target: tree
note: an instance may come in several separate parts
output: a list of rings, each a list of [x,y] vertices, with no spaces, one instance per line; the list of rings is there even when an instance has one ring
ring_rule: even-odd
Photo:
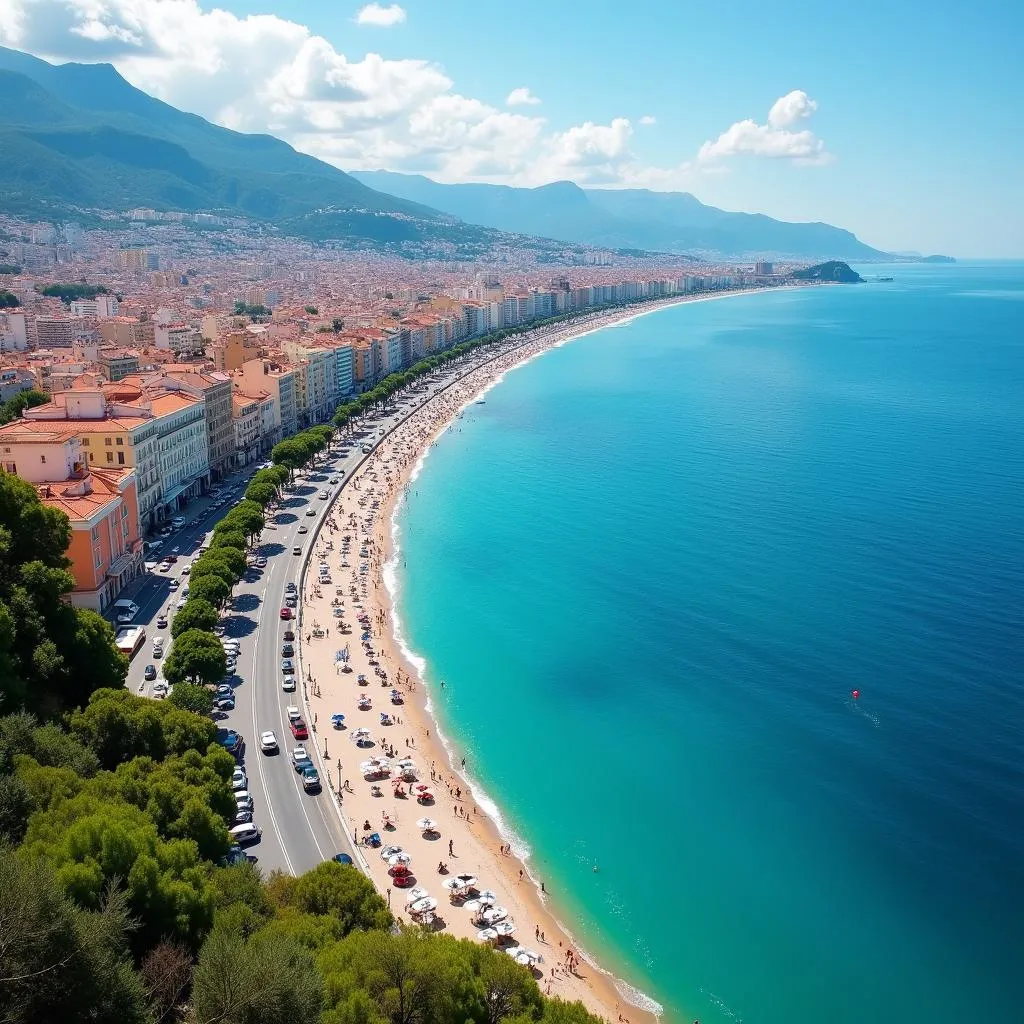
[[[213,573],[201,576],[190,583],[190,600],[199,599],[217,608],[223,607],[229,596],[231,588],[220,575]]]
[[[217,575],[222,575],[226,582],[233,586],[245,573],[247,566],[246,556],[243,551],[231,546],[221,545],[211,548],[200,557],[193,566],[192,573],[201,568],[201,575],[209,575],[209,570],[213,569]],[[226,570],[227,575],[222,574],[221,570]]]
[[[277,489],[274,485],[266,482],[254,480],[250,483],[245,492],[245,499],[253,501],[265,508],[275,500],[278,494]]]
[[[344,935],[356,929],[387,929],[391,922],[391,914],[372,884],[362,873],[332,860],[323,862],[297,879],[290,895],[291,904],[303,913],[332,917],[341,923]]]
[[[155,1024],[160,1024],[167,1019],[174,1019],[180,1003],[184,1000],[192,981],[193,959],[190,951],[180,943],[162,941],[147,954],[140,965],[140,970],[149,1002],[150,1012]]]
[[[15,308],[20,307],[21,303],[17,296],[13,293],[5,289],[0,289],[0,309],[9,308]]]
[[[282,936],[254,936],[248,939],[219,926],[210,935],[202,948],[194,974],[192,998],[196,1020],[202,1024],[318,1024],[323,997],[323,984],[311,954],[292,939]]]
[[[174,640],[182,633],[192,629],[207,631],[212,631],[219,621],[219,614],[214,606],[208,601],[193,595],[190,589],[190,594],[185,606],[176,613],[172,621],[170,631]]]
[[[180,681],[173,689],[167,699],[172,706],[201,715],[209,715],[213,707],[213,695],[206,687]]]
[[[143,1024],[149,1020],[143,986],[127,955],[127,939],[132,926],[124,896],[111,890],[103,894],[94,912],[75,905],[55,880],[49,863],[42,858],[17,856],[12,852],[0,850],[0,1019],[7,1024],[33,1024],[38,1021],[59,1021],[73,1024]]]
[[[28,389],[13,396],[0,406],[0,423],[8,423],[20,418],[25,408],[33,408],[40,405],[45,404],[51,400],[51,396],[36,389]]]
[[[271,458],[274,463],[281,465],[293,472],[305,465],[310,456],[308,449],[296,436],[280,442],[271,449]]]
[[[250,500],[242,500],[220,521],[224,530],[239,530],[248,537],[255,537],[262,531],[265,521],[262,507]]]
[[[243,531],[233,528],[230,523],[227,528],[220,530],[215,529],[211,544],[211,550],[220,547],[232,547],[244,553],[247,547],[247,539]]]
[[[186,680],[191,680],[206,683],[216,683],[226,675],[226,657],[223,647],[216,636],[198,629],[192,629],[180,634],[174,641],[164,665],[164,674],[167,681],[175,685]]]
[[[306,313],[314,316],[318,315],[318,308],[313,305],[308,305],[304,307]]]

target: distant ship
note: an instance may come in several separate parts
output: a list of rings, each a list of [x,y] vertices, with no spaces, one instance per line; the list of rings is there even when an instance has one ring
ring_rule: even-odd
[[[893,282],[894,278],[890,276],[876,276],[875,280],[878,282]]]

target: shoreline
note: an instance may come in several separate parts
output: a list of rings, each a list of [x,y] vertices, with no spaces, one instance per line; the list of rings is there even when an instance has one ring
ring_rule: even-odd
[[[329,787],[336,789],[337,764],[345,781],[339,806],[346,829],[356,838],[377,831],[385,845],[395,843],[412,856],[416,883],[436,898],[443,929],[458,937],[477,938],[469,911],[449,904],[441,882],[464,869],[480,878],[480,888],[493,888],[517,927],[516,940],[544,956],[538,984],[546,995],[584,1002],[588,1010],[607,1020],[654,1023],[665,1011],[656,1001],[605,969],[576,940],[558,915],[558,901],[530,871],[530,848],[501,815],[500,806],[466,770],[453,742],[443,734],[425,679],[427,660],[409,648],[397,609],[398,519],[407,487],[422,470],[431,448],[467,407],[500,382],[508,372],[559,346],[672,306],[776,290],[764,288],[670,298],[639,309],[619,308],[523,334],[517,343],[455,381],[396,425],[345,483],[313,541],[313,552],[330,565],[332,585],[319,586],[313,574],[302,580],[302,630],[310,620],[328,631],[326,639],[304,643],[303,664],[314,680],[307,701]],[[374,779],[381,795],[376,797],[358,768],[359,760],[389,752],[414,758],[423,781],[436,788],[434,802],[422,808],[411,796],[395,797],[389,778]],[[367,872],[400,921],[405,922],[403,890],[395,886],[376,850],[359,846]],[[330,631],[337,621],[331,601],[344,602],[344,622],[361,613],[367,615],[372,639],[361,645],[354,632],[338,638]],[[331,653],[338,642],[348,643],[351,672],[339,673]],[[424,814],[438,822],[438,838],[425,838],[413,822]],[[369,728],[374,744],[360,749],[348,738],[356,725]],[[439,875],[431,860],[448,852],[454,862],[448,875]],[[332,714],[341,711],[349,728],[336,732],[326,727]],[[352,537],[347,568],[340,564],[341,537]],[[405,703],[392,706],[386,691],[398,683]],[[393,713],[394,726],[379,726],[379,712]],[[371,699],[369,710],[357,710],[360,695]],[[315,729],[319,713],[325,714],[325,731]],[[356,685],[360,674],[367,676],[367,686]],[[572,950],[576,959],[567,961],[565,950]],[[394,827],[385,831],[384,814]]]

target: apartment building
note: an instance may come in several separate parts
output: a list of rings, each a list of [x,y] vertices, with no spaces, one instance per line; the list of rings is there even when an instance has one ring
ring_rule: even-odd
[[[281,349],[290,363],[295,367],[297,388],[297,404],[301,428],[328,420],[338,405],[337,362],[334,344],[313,347],[287,341]]]
[[[35,347],[42,349],[61,348],[71,348],[76,341],[81,324],[77,318],[64,316],[35,315],[34,323]]]
[[[5,402],[18,394],[36,388],[36,377],[28,368],[20,366],[12,366],[10,367],[0,367],[0,403]]]
[[[165,351],[173,352],[176,356],[189,356],[203,353],[203,339],[198,326],[178,322],[173,323],[155,323],[154,328],[154,343],[156,348]]]
[[[26,351],[29,346],[29,333],[24,310],[12,310],[0,311],[0,353]]]
[[[183,503],[196,497],[208,488],[210,480],[209,449],[204,401],[189,394],[168,392],[148,399],[158,426],[157,442],[161,482],[163,487],[162,504],[166,517],[174,514]]]
[[[118,315],[119,303],[115,295],[111,294],[98,294],[95,298],[74,300],[69,304],[73,316],[97,318],[115,317]]]
[[[246,361],[257,358],[261,355],[263,346],[261,335],[249,330],[237,330],[223,333],[209,346],[209,354],[217,371],[230,374],[241,368]]]
[[[3,471],[13,473],[35,485],[42,501],[68,515],[71,528],[71,541],[67,552],[76,585],[69,598],[77,606],[103,611],[129,581],[142,571],[143,555],[135,469],[130,468],[92,469],[86,460],[81,437],[67,424],[57,423],[27,430],[23,420],[0,428],[0,455]]]
[[[293,367],[266,359],[254,359],[246,362],[233,376],[235,382],[247,394],[267,393],[272,400],[275,420],[268,439],[264,430],[264,447],[270,447],[298,431],[298,419],[295,372]]]
[[[201,372],[192,368],[174,367],[158,377],[159,385],[173,391],[181,391],[205,402],[205,415],[208,438],[208,457],[209,467],[214,479],[221,479],[234,463],[235,445],[232,399],[232,381],[229,375],[218,372]]]
[[[99,351],[96,361],[106,379],[112,382],[116,382],[139,371],[139,353],[134,351],[111,348],[106,348]]]
[[[233,417],[233,426],[235,438],[235,461],[237,465],[246,465],[259,456],[261,448],[261,434],[262,420],[260,399],[243,395],[236,391],[232,397]]]
[[[102,340],[117,347],[128,348],[142,348],[152,346],[155,340],[155,326],[151,320],[141,320],[135,317],[120,316],[100,321],[98,325],[99,334]]]

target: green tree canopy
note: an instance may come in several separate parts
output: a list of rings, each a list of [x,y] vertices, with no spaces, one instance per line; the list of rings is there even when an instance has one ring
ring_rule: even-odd
[[[226,658],[223,646],[214,634],[193,628],[181,634],[174,640],[164,665],[164,675],[169,682],[176,685],[181,682],[189,680],[205,683],[216,683],[226,675]]]
[[[166,700],[173,706],[203,716],[209,715],[213,708],[213,695],[210,690],[205,687],[186,682],[176,684]]]
[[[227,527],[222,530],[215,530],[211,543],[211,549],[222,547],[232,547],[244,553],[247,548],[247,539],[243,531],[232,528],[230,523]]]
[[[0,289],[0,309],[8,309],[20,307],[21,303],[17,295],[5,289]]]
[[[176,612],[172,621],[170,630],[172,638],[176,639],[180,634],[192,629],[207,631],[212,631],[219,621],[219,614],[214,606],[209,602],[199,597],[193,595],[190,588],[189,598],[184,607]]]
[[[253,480],[246,489],[245,494],[245,498],[254,502],[265,508],[277,498],[278,492],[276,486],[268,482]]]
[[[193,580],[190,584],[190,600],[194,598],[201,600],[217,608],[222,608],[230,595],[231,588],[220,573],[212,572]]]

